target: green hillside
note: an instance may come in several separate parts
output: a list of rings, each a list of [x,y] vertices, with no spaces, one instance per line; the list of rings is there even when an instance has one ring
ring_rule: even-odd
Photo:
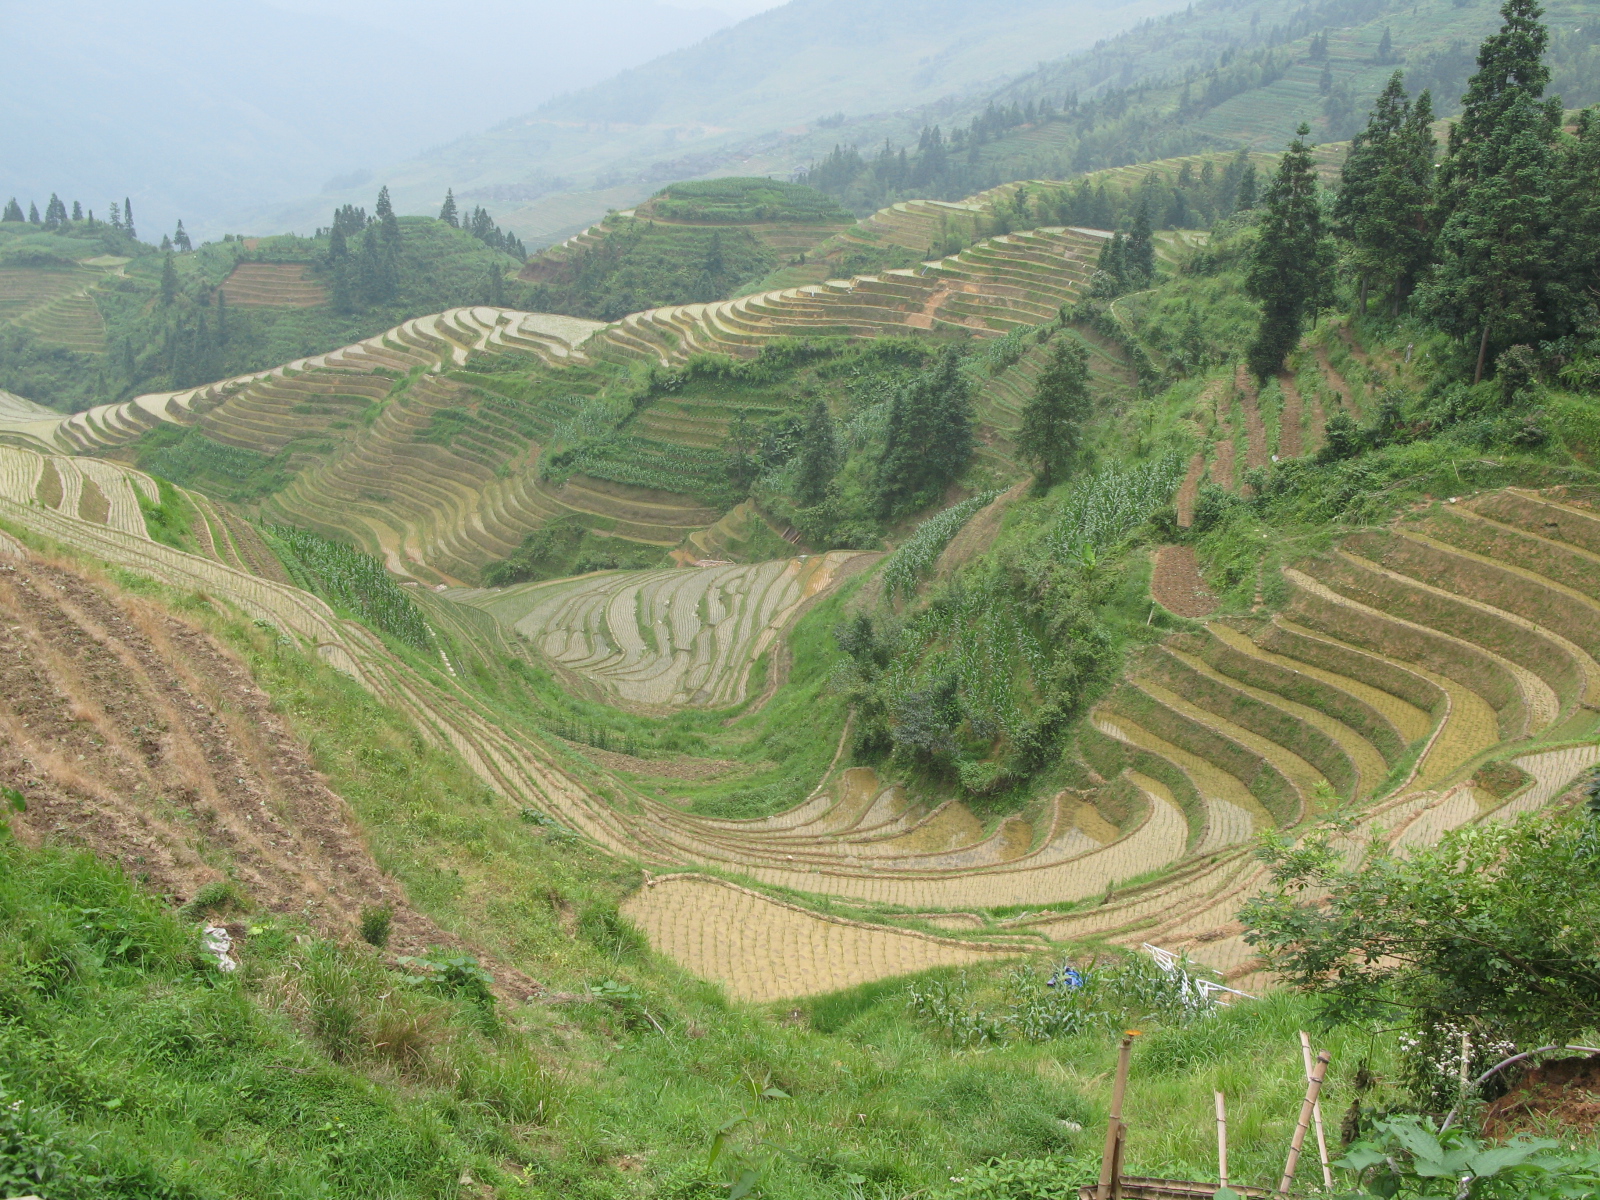
[[[528,300],[532,308],[614,321],[632,312],[668,305],[720,300],[747,290],[783,265],[800,261],[831,235],[850,228],[855,219],[824,194],[808,187],[764,179],[731,178],[670,185],[636,208],[613,214],[582,234],[536,255],[524,267],[519,278],[535,286]]]
[[[1473,65],[1473,47],[1497,22],[1495,7],[1488,3],[1319,0],[1292,13],[1270,4],[1201,3],[1097,44],[1091,52],[1042,66],[972,105],[923,112],[918,142],[905,142],[906,160],[884,159],[872,130],[843,130],[833,139],[848,150],[817,157],[805,179],[861,213],[909,195],[955,199],[1017,178],[1064,179],[1102,168],[1211,151],[1276,149],[1302,120],[1310,124],[1316,141],[1339,142],[1353,135],[1393,70],[1404,70],[1411,90],[1433,89],[1439,116],[1454,116]],[[1559,1],[1550,5],[1552,90],[1574,109],[1600,100],[1596,71],[1597,13],[1592,3]],[[935,125],[943,130],[939,145],[928,145]]]
[[[234,237],[172,253],[173,286],[169,297],[162,279],[167,257],[156,248],[102,222],[66,220],[55,227],[0,220],[0,386],[63,411],[77,411],[144,392],[183,388],[317,354],[380,332],[412,313],[459,305],[522,299],[522,292],[508,276],[518,260],[468,231],[426,218],[401,218],[393,261],[378,280],[359,279],[367,217],[362,209],[343,270],[350,276],[341,286],[330,253],[329,229],[313,237]],[[381,248],[368,257],[374,262],[389,252]],[[482,231],[492,238],[502,236],[491,225]]]

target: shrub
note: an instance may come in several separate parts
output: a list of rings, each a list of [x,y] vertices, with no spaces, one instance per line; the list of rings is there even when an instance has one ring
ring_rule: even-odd
[[[364,906],[360,915],[360,935],[365,942],[380,949],[387,945],[390,935],[393,916],[392,906]]]

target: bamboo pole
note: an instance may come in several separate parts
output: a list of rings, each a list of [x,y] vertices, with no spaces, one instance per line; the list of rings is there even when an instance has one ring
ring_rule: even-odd
[[[1330,1191],[1334,1188],[1327,1146],[1324,1123],[1319,1098],[1314,1106],[1313,1115],[1325,1188]],[[1312,1070],[1312,1052],[1308,1031],[1301,1030],[1299,1034],[1303,1053],[1303,1058],[1308,1081]]]
[[[1224,1188],[1228,1187],[1227,1136],[1226,1110],[1224,1093],[1220,1091],[1214,1092],[1216,1117],[1219,1171],[1219,1187]]]
[[[1328,1051],[1318,1053],[1316,1063],[1309,1076],[1307,1090],[1278,1191],[1280,1195],[1287,1195],[1292,1182],[1305,1139],[1312,1122],[1312,1116],[1331,1057]]]
[[[1131,1049],[1134,1039],[1139,1035],[1137,1031],[1127,1031],[1120,1046],[1100,1178],[1096,1193],[1097,1200],[1110,1200],[1114,1174],[1120,1170],[1118,1143],[1122,1125],[1122,1109],[1131,1058]]]

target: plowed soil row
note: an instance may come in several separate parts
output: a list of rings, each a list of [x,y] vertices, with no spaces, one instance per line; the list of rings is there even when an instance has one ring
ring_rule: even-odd
[[[1217,600],[1206,588],[1200,575],[1194,549],[1188,546],[1164,545],[1156,552],[1151,583],[1151,597],[1171,612],[1184,617],[1199,618],[1209,615],[1216,608]]]
[[[408,954],[462,943],[410,907],[399,885],[376,866],[353,815],[316,772],[305,749],[279,719],[243,664],[201,631],[148,601],[124,595],[66,565],[29,555],[0,559],[0,783],[24,793],[28,809],[10,818],[13,830],[30,845],[49,840],[85,847],[178,903],[191,898],[207,883],[231,876],[255,904],[277,913],[301,913],[326,936],[351,937],[363,906],[387,904],[395,908],[390,950]],[[536,987],[526,977],[497,963],[496,978],[514,995]]]

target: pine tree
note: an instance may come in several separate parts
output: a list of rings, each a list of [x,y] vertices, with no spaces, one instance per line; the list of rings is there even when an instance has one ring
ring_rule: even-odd
[[[828,488],[838,470],[838,451],[833,421],[824,402],[818,399],[811,408],[800,446],[796,495],[796,502],[800,507],[809,508],[821,504],[827,495]]]
[[[36,225],[42,224],[42,220],[39,213],[36,203],[30,202],[28,217],[29,222]]]
[[[84,220],[84,212],[80,201],[75,200],[72,207],[71,220],[77,222]]]
[[[1393,61],[1392,39],[1391,28],[1385,27],[1379,43],[1376,60],[1379,65],[1387,65]]]
[[[1124,250],[1124,259],[1128,281],[1133,287],[1144,287],[1153,282],[1155,273],[1155,261],[1150,212],[1147,198],[1141,197],[1135,215],[1132,229],[1127,239]]]
[[[380,228],[382,241],[386,246],[398,249],[401,239],[399,223],[391,203],[388,189],[385,185],[380,190],[377,201],[375,211]]]
[[[1555,150],[1561,115],[1560,101],[1541,102],[1550,74],[1542,59],[1550,38],[1537,0],[1505,0],[1502,28],[1484,40],[1439,175],[1438,201],[1442,217],[1436,248],[1437,265],[1423,293],[1424,305],[1442,328],[1462,339],[1477,337],[1475,381],[1484,377],[1494,346],[1541,340],[1559,333],[1577,306],[1568,292],[1554,191],[1561,173]]]
[[[163,234],[159,248],[162,252],[169,253],[173,250],[173,244],[170,236]]]
[[[1365,314],[1370,284],[1376,282],[1388,289],[1394,315],[1431,259],[1435,140],[1432,131],[1433,114],[1430,93],[1424,92],[1413,106],[1404,89],[1402,72],[1396,71],[1379,98],[1365,129],[1356,135],[1341,174],[1341,184],[1333,212],[1335,230],[1351,244],[1351,266],[1358,280],[1360,310]]]
[[[173,236],[173,243],[178,250],[187,252],[192,250],[192,242],[185,230],[181,218],[177,223],[176,230]]]
[[[219,289],[217,293],[216,340],[219,348],[227,347],[229,339],[228,316],[226,297],[226,293]]]
[[[1247,162],[1242,171],[1236,195],[1236,211],[1247,211],[1255,208],[1258,200],[1258,191],[1259,185],[1255,164]]]
[[[165,257],[160,285],[160,296],[162,305],[170,307],[175,301],[178,290],[178,281],[172,252],[168,252]]]
[[[486,304],[492,307],[504,307],[506,302],[504,283],[504,274],[497,264],[491,263],[487,270],[486,287]]]
[[[44,222],[47,228],[54,229],[60,228],[67,221],[67,209],[57,194],[52,193],[46,207],[44,218]]]
[[[937,363],[897,392],[891,407],[886,443],[878,465],[877,489],[880,514],[887,518],[913,510],[936,500],[941,492],[962,473],[970,460],[973,445],[971,385],[960,370],[960,353],[952,346],[943,351]]]
[[[459,217],[457,205],[453,195],[453,189],[447,189],[447,194],[439,215],[439,220],[453,227],[459,227]]]
[[[1501,10],[1503,27],[1482,42],[1477,58],[1478,71],[1470,78],[1460,118],[1452,125],[1446,156],[1440,171],[1441,198],[1447,217],[1475,183],[1495,166],[1503,138],[1495,136],[1508,112],[1524,98],[1538,102],[1548,84],[1550,73],[1543,61],[1550,34],[1541,21],[1543,10],[1536,0],[1507,0]],[[1556,101],[1544,108],[1552,126],[1559,124],[1560,104]]]
[[[1081,455],[1083,447],[1083,423],[1090,414],[1089,367],[1087,351],[1081,344],[1063,334],[1057,334],[1052,351],[1051,359],[1039,376],[1032,396],[1023,409],[1021,428],[1015,444],[1021,457],[1035,467],[1035,486],[1040,491],[1046,491],[1065,476]]]
[[[1265,210],[1260,220],[1260,236],[1252,251],[1246,274],[1247,292],[1262,305],[1262,315],[1256,336],[1246,355],[1251,369],[1262,380],[1277,374],[1300,337],[1307,316],[1315,313],[1326,300],[1332,268],[1332,249],[1322,225],[1320,200],[1314,166],[1306,139],[1310,128],[1302,123],[1282,160],[1265,200]]]
[[[131,204],[131,200],[125,197],[122,212],[123,228],[129,237],[136,239],[137,235]]]
[[[109,207],[110,215],[109,219],[112,228],[116,230],[122,230],[121,208],[117,202],[113,201]]]
[[[4,210],[3,216],[0,216],[0,222],[21,222],[25,221],[25,216],[17,200],[13,197],[8,202]]]
[[[1600,293],[1600,113],[1590,108],[1579,115],[1574,143],[1563,159],[1560,195],[1562,210],[1562,239],[1569,248],[1570,282],[1574,290],[1593,296]]]

